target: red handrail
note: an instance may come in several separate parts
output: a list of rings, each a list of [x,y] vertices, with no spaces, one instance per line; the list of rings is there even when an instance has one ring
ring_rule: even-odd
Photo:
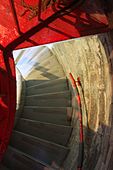
[[[84,151],[84,144],[83,129],[83,125],[82,110],[81,99],[80,94],[78,88],[78,84],[80,86],[81,85],[79,77],[76,82],[72,74],[73,73],[69,73],[70,78],[72,83],[73,88],[76,90],[77,94],[76,98],[77,96],[77,99],[78,105],[80,109],[79,113],[78,111],[79,121],[80,122],[79,124],[80,128],[79,126],[80,129],[79,134],[80,135],[79,137],[80,139],[79,148],[78,163],[77,169],[78,168],[77,170],[82,170],[83,163]]]

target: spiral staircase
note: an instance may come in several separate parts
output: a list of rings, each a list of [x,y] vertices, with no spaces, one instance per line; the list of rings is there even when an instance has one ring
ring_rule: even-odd
[[[20,67],[19,69],[24,79],[25,86],[24,87],[25,94],[23,99],[20,100],[22,108],[17,119],[8,148],[3,160],[0,170],[57,170],[64,169],[63,164],[68,154],[70,149],[68,144],[71,136],[72,131],[71,120],[71,93],[69,89],[68,80],[66,77],[62,67],[55,56],[51,53],[48,47],[40,47],[38,53],[33,56],[23,63],[22,62],[22,57],[18,58],[17,65],[20,63]],[[21,71],[23,68],[25,75]],[[24,58],[24,51],[22,55]]]

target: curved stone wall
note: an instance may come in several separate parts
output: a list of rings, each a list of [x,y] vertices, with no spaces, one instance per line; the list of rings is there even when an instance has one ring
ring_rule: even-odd
[[[16,87],[17,85],[16,92],[17,92],[16,97],[17,95],[16,100],[16,109],[15,122],[15,126],[17,122],[17,121],[20,116],[20,115],[22,112],[24,104],[25,92],[25,82],[22,76],[22,75],[17,67],[16,68]]]
[[[78,113],[79,108],[77,104],[76,97],[76,91],[72,88],[70,79],[69,78],[69,73],[71,72],[77,81],[77,77],[80,77],[81,84],[78,88],[80,93],[82,104],[82,108],[84,131],[84,143],[85,149],[83,170],[113,170],[113,165],[112,161],[113,157],[113,129],[112,131],[113,121],[112,117],[113,113],[113,81],[113,51],[112,53],[113,46],[112,33],[108,34],[102,34],[94,36],[91,36],[60,43],[57,43],[49,46],[52,52],[56,56],[63,68],[67,76],[69,81],[69,85],[72,92],[72,96],[73,116],[72,125],[74,128],[70,141],[69,147],[71,148],[70,152],[67,157],[64,164],[64,170],[73,170],[77,169],[78,156],[79,138],[79,121],[77,111]],[[41,54],[33,58],[33,63],[31,62],[31,58],[27,58],[26,63],[29,63],[29,68],[27,68],[26,72],[23,72],[26,79],[26,73],[33,68],[34,64],[35,64],[38,57],[46,57],[44,50],[43,53],[38,53]],[[39,50],[43,50],[41,46]],[[21,63],[20,66],[21,69]]]
[[[72,41],[62,42],[62,44],[58,43],[54,44],[51,50],[55,54],[62,65],[68,77],[70,72],[74,75],[75,79],[80,76],[82,87],[79,87],[79,91],[81,95],[82,103],[82,107],[84,130],[85,151],[84,160],[84,170],[112,170],[113,166],[110,165],[110,161],[112,154],[112,135],[113,131],[111,127],[112,127],[112,85],[112,74],[111,76],[112,69],[110,68],[112,63],[109,58],[112,47],[112,43],[109,34],[100,34],[102,35],[91,36],[74,40]],[[78,149],[79,137],[79,122],[77,114],[77,107],[73,99],[73,124],[74,130],[70,142],[71,151],[70,152],[65,163],[65,170],[73,170],[77,168]],[[73,98],[75,96],[73,91]]]

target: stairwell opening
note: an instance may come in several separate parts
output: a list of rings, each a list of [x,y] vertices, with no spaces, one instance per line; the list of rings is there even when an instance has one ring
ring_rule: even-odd
[[[78,155],[80,139],[79,137],[80,125],[78,114],[79,107],[77,103],[77,95],[76,91],[73,87],[69,75],[71,72],[73,75],[75,80],[80,79],[81,86],[77,86],[80,94],[82,108],[82,112],[84,136],[84,155],[83,170],[112,170],[113,167],[112,162],[112,155],[113,151],[112,146],[113,141],[112,136],[113,132],[112,127],[112,43],[112,33],[107,34],[103,34],[85,37],[78,39],[74,39],[37,47],[35,47],[14,52],[15,63],[23,83],[21,85],[21,91],[23,95],[21,97],[19,106],[20,112],[17,117],[18,117],[11,140],[10,145],[3,162],[10,170],[24,168],[42,170],[63,170],[77,170],[78,162]],[[14,153],[16,157],[12,156],[8,157]]]

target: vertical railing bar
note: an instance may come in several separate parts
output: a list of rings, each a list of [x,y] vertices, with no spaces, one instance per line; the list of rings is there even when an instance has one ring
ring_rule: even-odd
[[[41,21],[41,12],[42,0],[39,0],[38,9],[38,20]]]
[[[82,113],[83,115],[82,110],[82,106],[81,99],[79,91],[78,86],[81,86],[81,83],[78,77],[76,82],[76,80],[75,80],[72,74],[73,73],[69,73],[69,76],[71,80],[73,88],[76,90],[77,96],[76,96],[79,108],[80,109],[78,113],[79,119],[79,146],[78,161],[77,170],[82,170],[84,158],[84,139],[83,124],[83,117]]]
[[[11,8],[12,13],[14,18],[14,21],[16,25],[18,33],[21,34],[20,28],[17,16],[14,4],[14,1],[10,0],[9,1]]]

